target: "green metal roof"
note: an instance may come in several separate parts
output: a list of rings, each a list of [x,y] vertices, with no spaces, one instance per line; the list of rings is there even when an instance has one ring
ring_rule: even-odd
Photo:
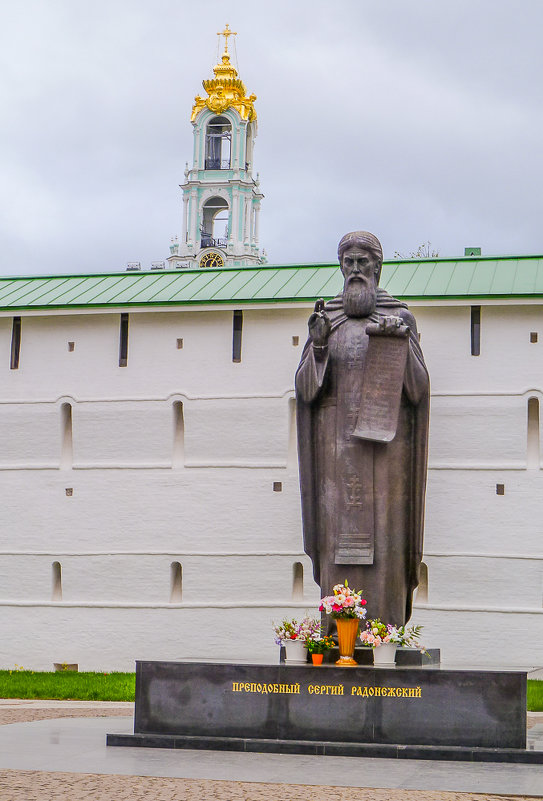
[[[302,264],[227,268],[75,275],[35,276],[0,278],[0,310],[64,309],[96,307],[231,304],[310,301],[320,297],[329,298],[337,294],[342,287],[342,278],[337,264]],[[468,257],[453,259],[398,260],[384,262],[380,284],[393,296],[406,300],[475,299],[543,296],[543,256],[506,256],[502,257]]]

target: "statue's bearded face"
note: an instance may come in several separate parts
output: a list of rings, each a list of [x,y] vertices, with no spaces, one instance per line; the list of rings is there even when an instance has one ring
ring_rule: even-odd
[[[367,317],[376,309],[377,277],[380,265],[371,252],[365,249],[351,248],[344,252],[341,263],[341,269],[344,276],[343,304],[345,313],[350,317]]]

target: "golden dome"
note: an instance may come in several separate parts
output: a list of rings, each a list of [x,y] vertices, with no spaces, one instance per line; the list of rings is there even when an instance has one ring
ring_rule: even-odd
[[[236,70],[230,61],[230,56],[228,52],[228,36],[235,35],[226,24],[225,30],[217,34],[225,37],[225,49],[220,62],[213,68],[214,78],[201,82],[208,96],[206,99],[196,95],[191,116],[191,123],[195,120],[200,111],[206,107],[218,115],[232,107],[236,109],[243,120],[256,121],[256,112],[254,108],[254,103],[257,98],[255,94],[247,95],[246,89]]]

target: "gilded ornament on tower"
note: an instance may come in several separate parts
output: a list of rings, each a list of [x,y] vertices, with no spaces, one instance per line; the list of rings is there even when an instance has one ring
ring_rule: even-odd
[[[255,94],[247,95],[247,91],[235,68],[231,63],[228,51],[228,37],[238,35],[230,30],[227,23],[224,30],[217,35],[225,37],[225,44],[221,62],[213,68],[214,78],[201,82],[209,97],[196,96],[191,115],[191,123],[195,120],[199,112],[206,107],[218,114],[222,113],[231,107],[235,108],[240,115],[241,119],[251,121],[256,120],[256,112],[254,108],[254,103],[257,98]]]

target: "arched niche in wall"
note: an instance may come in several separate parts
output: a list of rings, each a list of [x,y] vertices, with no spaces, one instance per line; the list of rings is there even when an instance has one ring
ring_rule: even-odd
[[[59,561],[54,561],[52,564],[52,586],[51,601],[62,601],[62,569],[61,565]]]
[[[170,564],[170,603],[178,603],[182,601],[182,566],[180,562],[175,561]]]
[[[60,407],[61,423],[61,442],[60,469],[65,470],[71,469],[73,461],[73,437],[72,428],[73,424],[72,417],[72,404],[69,402],[63,402]]]
[[[300,601],[303,600],[304,593],[303,580],[303,566],[301,562],[296,562],[293,564],[292,575],[292,600],[296,600]]]
[[[415,601],[419,603],[428,603],[428,568],[427,563],[421,562],[420,569],[420,573],[419,584],[417,588],[416,593]]]
[[[540,409],[539,398],[535,396],[528,397],[527,408],[527,469],[538,469],[540,465]]]
[[[174,401],[172,406],[173,412],[173,439],[172,462],[172,468],[184,467],[184,410],[182,401]]]

